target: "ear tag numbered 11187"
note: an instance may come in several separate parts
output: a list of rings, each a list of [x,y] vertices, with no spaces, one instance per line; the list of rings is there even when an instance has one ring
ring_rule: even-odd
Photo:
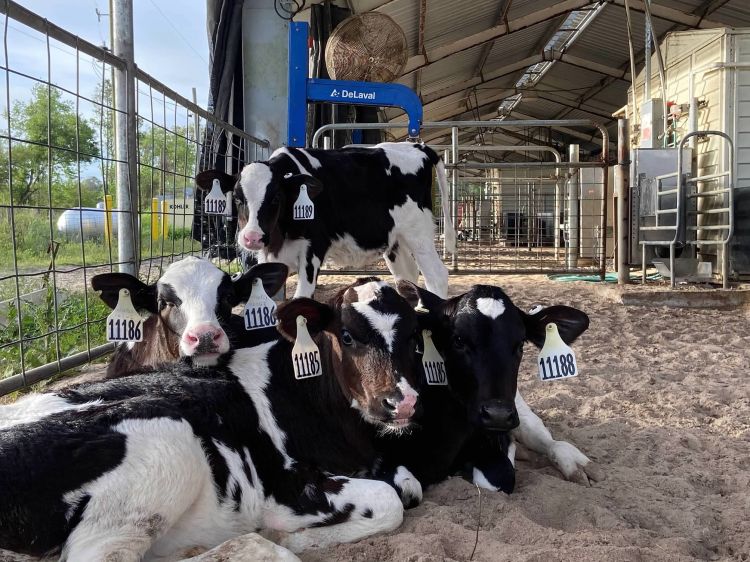
[[[253,282],[251,293],[247,301],[243,314],[246,330],[253,330],[276,326],[276,304],[271,297],[268,296],[264,289],[261,278],[256,278]]]
[[[423,340],[423,353],[422,362],[427,384],[433,385],[448,386],[447,377],[444,360],[443,359],[433,343],[430,330],[422,330]]]
[[[315,215],[314,210],[314,204],[307,192],[307,186],[303,183],[300,187],[300,192],[293,206],[293,220],[313,220]]]
[[[306,326],[307,322],[303,316],[297,316],[296,322],[297,328],[297,336],[292,351],[292,361],[296,380],[306,379],[323,375],[319,349],[312,339]]]
[[[119,290],[118,302],[115,307],[106,320],[106,333],[108,341],[117,342],[140,342],[143,338],[143,332],[142,327],[143,319],[140,314],[136,311],[131,299],[129,290],[123,288]]]
[[[538,363],[540,380],[545,381],[557,380],[577,376],[578,372],[576,360],[574,352],[561,338],[555,323],[549,323],[546,327],[545,341],[539,355]]]
[[[220,183],[218,179],[214,179],[212,183],[212,187],[208,194],[204,200],[204,210],[207,214],[216,215],[222,215],[231,216],[231,192],[225,195],[221,189]]]

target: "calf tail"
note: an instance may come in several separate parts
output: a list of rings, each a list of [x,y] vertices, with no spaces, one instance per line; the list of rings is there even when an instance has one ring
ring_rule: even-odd
[[[442,159],[438,159],[436,166],[436,175],[440,191],[444,220],[444,240],[445,248],[452,254],[456,254],[456,234],[451,217],[451,205],[450,196],[444,163]]]

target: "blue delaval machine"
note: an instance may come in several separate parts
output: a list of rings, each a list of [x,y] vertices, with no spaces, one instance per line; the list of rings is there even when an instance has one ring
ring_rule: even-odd
[[[306,140],[307,108],[308,102],[321,102],[339,104],[365,105],[383,107],[398,107],[404,110],[408,117],[408,138],[419,138],[423,115],[422,103],[415,92],[406,86],[399,84],[308,78],[308,47],[309,25],[303,22],[291,22],[289,30],[288,118],[287,147],[304,147]]]

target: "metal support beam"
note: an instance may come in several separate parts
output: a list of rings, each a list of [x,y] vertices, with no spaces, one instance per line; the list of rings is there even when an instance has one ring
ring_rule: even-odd
[[[125,69],[115,68],[115,103],[117,112],[115,122],[117,173],[118,244],[119,272],[137,275],[139,268],[139,256],[138,247],[140,240],[138,222],[138,159],[136,143],[137,125],[135,91],[136,69],[134,59],[133,0],[119,0],[114,2],[113,23],[114,34],[113,43],[114,54],[125,61]]]
[[[617,199],[616,217],[615,222],[617,253],[616,265],[618,284],[628,284],[630,280],[630,274],[628,266],[629,222],[629,184],[630,154],[629,121],[625,119],[618,119],[618,161],[615,171],[615,191]]]
[[[652,3],[650,7],[652,15],[657,18],[692,28],[705,28],[726,27],[723,23],[716,21],[705,19],[699,15],[686,13],[676,9],[661,5]],[[644,13],[647,11],[644,0],[628,0],[630,9]],[[610,0],[612,4],[623,7],[625,4],[625,0]]]
[[[460,39],[451,43],[436,48],[429,52],[410,57],[405,68],[404,76],[419,69],[422,69],[452,55],[497,39],[501,37],[512,33],[555,18],[571,11],[583,8],[591,4],[591,0],[565,0],[556,4],[529,14]]]

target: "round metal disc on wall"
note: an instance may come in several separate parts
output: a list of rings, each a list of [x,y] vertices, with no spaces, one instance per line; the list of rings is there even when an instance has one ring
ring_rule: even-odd
[[[403,30],[390,16],[377,12],[367,12],[350,17],[336,27],[329,39],[326,47],[325,56],[326,65],[331,78],[341,80],[384,82],[390,82],[401,76],[407,60],[407,41]]]

